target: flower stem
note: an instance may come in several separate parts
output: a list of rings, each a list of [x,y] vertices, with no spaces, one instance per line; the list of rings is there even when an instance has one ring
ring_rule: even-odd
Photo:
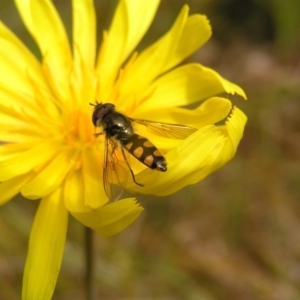
[[[93,230],[87,227],[85,227],[85,256],[86,270],[85,277],[86,299],[89,300],[96,300],[97,298],[97,294],[95,278],[95,261],[94,240],[94,235]]]

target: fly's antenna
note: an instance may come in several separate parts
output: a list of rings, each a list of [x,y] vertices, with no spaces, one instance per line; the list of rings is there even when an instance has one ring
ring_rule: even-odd
[[[95,103],[89,103],[89,105],[96,107],[102,104],[102,102],[99,103],[96,99]]]

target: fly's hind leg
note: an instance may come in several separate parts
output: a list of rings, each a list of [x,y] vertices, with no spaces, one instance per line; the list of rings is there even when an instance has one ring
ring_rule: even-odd
[[[135,184],[139,185],[140,186],[144,186],[144,185],[137,182],[135,178],[135,176],[131,168],[129,163],[128,162],[126,155],[125,155],[123,147],[121,147],[122,154],[126,163],[126,165],[127,165],[129,169],[133,180]]]
[[[94,136],[97,137],[103,134],[103,132],[99,133],[94,133]]]
[[[97,139],[97,137],[104,134],[103,130],[102,132],[96,132],[96,128],[94,128],[94,135]]]

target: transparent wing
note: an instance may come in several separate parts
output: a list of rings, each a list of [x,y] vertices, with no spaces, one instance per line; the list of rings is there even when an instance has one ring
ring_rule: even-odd
[[[197,131],[197,129],[187,126],[183,125],[158,122],[140,119],[130,119],[131,122],[135,122],[139,124],[144,125],[149,131],[154,133],[154,134],[169,138],[178,139],[184,139],[193,133]]]
[[[131,171],[129,165],[125,156],[124,150],[116,143],[112,140],[107,137],[105,139],[105,155],[104,160],[103,179],[104,189],[110,201],[115,201],[119,199],[123,192]]]

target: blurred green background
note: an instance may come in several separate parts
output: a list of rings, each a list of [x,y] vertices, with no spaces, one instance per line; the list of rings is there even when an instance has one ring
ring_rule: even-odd
[[[97,251],[96,278],[100,299],[117,300],[159,299],[217,300],[228,299],[249,300],[256,299],[289,300],[300,299],[300,106],[300,2],[296,0],[191,0],[187,2],[179,0],[163,0],[150,31],[142,45],[147,45],[163,34],[171,25],[183,4],[188,3],[192,13],[207,14],[213,28],[213,38],[188,60],[198,62],[215,69],[225,77],[244,87],[249,99],[245,101],[234,96],[230,98],[250,117],[244,135],[235,158],[224,167],[197,185],[188,187],[176,194],[166,198],[144,197],[138,195],[138,199],[145,208],[141,217],[123,233],[108,239],[97,237],[96,244]],[[28,239],[38,201],[28,201],[19,197],[0,208],[0,300],[19,299]],[[53,300],[84,299],[84,230],[78,222],[71,218],[63,263]],[[0,0],[0,18],[38,55],[37,49],[23,26],[12,0]],[[99,36],[103,29],[108,27],[116,1],[98,0],[96,4],[99,24]],[[56,0],[56,4],[70,32],[71,26],[70,2]]]

